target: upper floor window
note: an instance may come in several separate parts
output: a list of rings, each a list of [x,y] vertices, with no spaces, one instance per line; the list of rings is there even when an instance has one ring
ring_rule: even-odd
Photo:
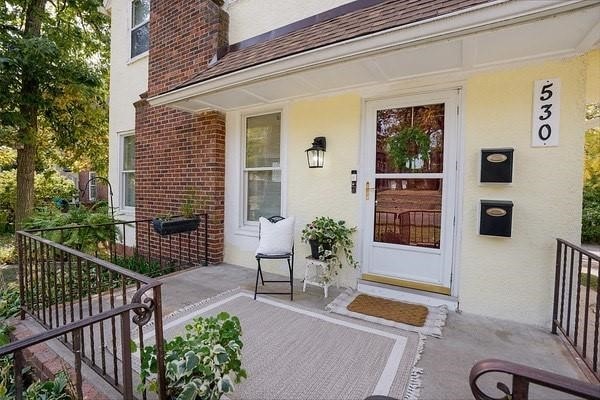
[[[249,116],[245,118],[245,153],[243,169],[245,192],[244,198],[245,202],[244,206],[245,222],[255,222],[262,216],[267,218],[272,216],[281,214],[281,166],[280,162],[281,122],[281,112],[268,114]]]
[[[131,3],[131,59],[149,50],[149,26],[150,4],[150,0],[133,0]]]

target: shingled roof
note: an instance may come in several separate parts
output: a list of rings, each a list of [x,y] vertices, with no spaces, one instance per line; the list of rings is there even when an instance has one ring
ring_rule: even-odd
[[[317,22],[269,40],[259,40],[266,35],[257,36],[258,42],[247,47],[232,45],[230,49],[241,48],[238,50],[230,51],[207,69],[179,87],[184,87],[250,67],[296,54],[366,35],[438,17],[480,5],[492,0],[399,0],[369,1],[359,0],[368,6],[321,21],[317,18],[312,20]],[[335,9],[332,13],[324,13],[321,17],[335,14]],[[342,5],[338,10],[344,10]]]

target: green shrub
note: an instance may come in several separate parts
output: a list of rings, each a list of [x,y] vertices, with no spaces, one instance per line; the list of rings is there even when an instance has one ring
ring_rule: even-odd
[[[61,371],[57,374],[56,374],[53,380],[39,381],[32,383],[26,390],[24,398],[27,400],[70,400],[76,398],[72,393],[72,385],[68,375],[63,371]]]
[[[168,398],[183,400],[217,400],[225,393],[233,391],[233,381],[240,382],[242,378],[246,378],[246,371],[241,368],[241,350],[243,345],[240,339],[241,333],[241,326],[238,318],[223,312],[214,317],[202,318],[195,318],[192,324],[185,326],[185,336],[178,336],[165,343],[165,361]],[[143,383],[137,388],[140,392],[145,389],[157,392],[156,371],[156,350],[154,346],[148,346],[142,350],[140,376]]]
[[[0,288],[0,321],[5,320],[12,317],[17,315],[20,310],[20,304],[19,289],[17,283],[10,283]]]
[[[99,245],[106,245],[107,243],[118,239],[119,235],[118,229],[113,225],[99,226],[105,224],[109,224],[113,222],[112,218],[108,211],[108,207],[104,204],[100,204],[89,209],[83,206],[70,208],[68,212],[62,212],[52,205],[39,210],[29,219],[24,224],[26,229],[44,229],[82,225],[86,227],[52,231],[45,233],[45,238],[85,252],[92,253],[99,249]]]
[[[14,235],[0,235],[0,265],[7,264],[16,264],[17,260],[17,256],[16,251],[14,240]]]
[[[582,242],[587,243],[600,243],[600,185],[586,184],[584,187],[582,217]]]
[[[59,175],[55,171],[51,170],[35,175],[34,190],[36,207],[39,207],[56,198],[63,198],[70,201],[73,195],[77,193],[74,183],[70,180]],[[14,211],[16,203],[16,169],[10,169],[12,170],[0,171],[0,209],[5,216],[7,222],[13,222],[14,218]]]
[[[166,263],[161,266],[159,262],[154,260],[149,260],[140,255],[135,255],[128,257],[116,257],[115,264],[129,270],[143,275],[149,277],[158,277],[175,271],[177,266],[171,263]]]

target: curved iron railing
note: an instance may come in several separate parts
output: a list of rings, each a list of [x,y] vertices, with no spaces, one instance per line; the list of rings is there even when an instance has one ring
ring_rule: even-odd
[[[600,400],[600,386],[592,384],[561,375],[515,363],[496,359],[487,359],[476,363],[471,370],[469,378],[469,383],[473,394],[476,400],[527,400],[529,397],[529,385],[533,384],[549,388],[557,391],[592,400]],[[483,376],[490,373],[501,373],[506,374],[512,377],[512,387],[510,390],[507,385],[502,382],[497,382],[497,388],[506,395],[502,397],[493,397],[485,393],[478,385],[478,380]]]
[[[41,237],[35,233],[19,231],[17,237],[19,260],[19,279],[22,320],[27,314],[49,331],[39,337],[49,340],[56,337],[75,352],[79,351],[81,360],[124,395],[128,392],[127,379],[131,380],[132,372],[130,358],[117,359],[118,345],[124,346],[123,339],[127,337],[127,347],[130,339],[129,321],[117,323],[116,314],[134,311],[133,321],[138,326],[137,339],[141,348],[144,344],[144,333],[142,327],[153,318],[159,365],[158,379],[161,391],[164,399],[164,357],[162,317],[161,282],[118,266],[112,263]],[[76,329],[78,334],[71,333]]]

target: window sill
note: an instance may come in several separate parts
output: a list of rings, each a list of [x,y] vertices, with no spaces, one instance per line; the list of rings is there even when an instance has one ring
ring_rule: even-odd
[[[149,52],[150,51],[145,51],[145,52],[135,56],[136,57],[129,58],[129,59],[126,64],[126,65],[130,65],[135,63],[140,60],[147,58],[148,58]]]
[[[128,219],[135,219],[135,208],[118,208],[116,209],[115,210],[115,217],[124,217]]]
[[[235,231],[235,235],[243,236],[252,237],[258,238],[259,234],[259,230],[258,225],[245,225],[240,227]]]

